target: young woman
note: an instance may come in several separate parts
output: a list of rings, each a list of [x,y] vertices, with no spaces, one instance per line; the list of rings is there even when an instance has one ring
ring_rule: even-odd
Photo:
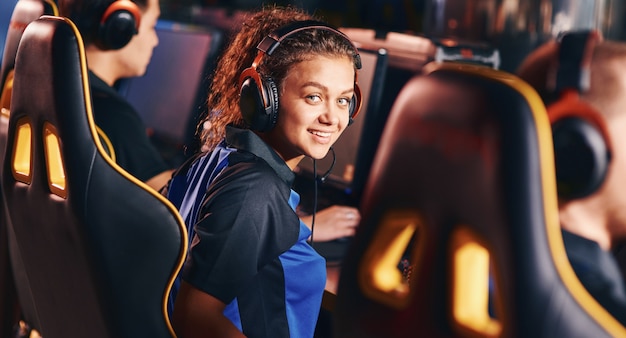
[[[178,207],[189,228],[191,245],[172,315],[174,327],[181,337],[237,337],[313,337],[325,282],[325,262],[306,241],[311,232],[294,211],[300,197],[291,188],[295,176],[293,170],[304,157],[323,158],[357,113],[360,105],[360,94],[356,81],[356,71],[360,66],[360,58],[355,47],[344,34],[293,8],[270,7],[251,15],[225,51],[217,67],[207,103],[216,112],[200,122],[206,152],[179,170],[169,186],[168,196]]]

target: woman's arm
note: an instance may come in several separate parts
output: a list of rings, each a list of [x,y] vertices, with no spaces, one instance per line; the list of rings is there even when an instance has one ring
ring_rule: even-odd
[[[182,338],[207,337],[245,337],[242,332],[235,327],[230,320],[223,315],[223,311],[226,305],[216,298],[198,289],[186,282],[182,281],[176,300],[172,316],[173,326],[177,335]]]

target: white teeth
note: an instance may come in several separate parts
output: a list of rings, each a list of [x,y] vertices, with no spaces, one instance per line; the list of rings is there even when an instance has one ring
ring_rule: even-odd
[[[330,137],[331,133],[327,132],[315,131],[311,131],[312,134],[322,137]]]

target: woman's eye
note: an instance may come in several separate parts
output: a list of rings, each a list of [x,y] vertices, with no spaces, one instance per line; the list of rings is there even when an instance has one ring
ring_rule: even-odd
[[[342,105],[349,105],[350,101],[350,99],[346,98],[340,98],[338,101],[339,104]]]
[[[317,103],[315,102],[320,102],[321,100],[320,96],[318,95],[311,95],[307,96],[307,99],[311,101]]]

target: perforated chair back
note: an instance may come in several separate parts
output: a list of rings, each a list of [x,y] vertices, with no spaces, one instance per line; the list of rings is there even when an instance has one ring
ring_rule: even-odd
[[[576,277],[567,259],[559,227],[551,131],[545,108],[538,94],[527,84],[513,75],[483,67],[457,63],[431,63],[422,74],[411,79],[397,97],[380,143],[362,202],[362,223],[342,266],[335,309],[335,334],[339,337],[603,337],[626,335],[626,330],[588,294]]]
[[[99,140],[93,118],[84,49],[80,35],[70,20],[57,17],[43,16],[26,27],[17,53],[11,114],[9,122],[7,151],[3,163],[2,183],[8,214],[8,230],[14,234],[11,244],[21,257],[21,261],[12,260],[15,270],[22,270],[27,277],[26,283],[18,283],[17,288],[29,288],[36,310],[36,318],[24,318],[45,337],[169,337],[174,336],[167,314],[166,306],[171,285],[182,264],[187,242],[184,223],[173,206],[163,197],[124,171],[107,156]]]

